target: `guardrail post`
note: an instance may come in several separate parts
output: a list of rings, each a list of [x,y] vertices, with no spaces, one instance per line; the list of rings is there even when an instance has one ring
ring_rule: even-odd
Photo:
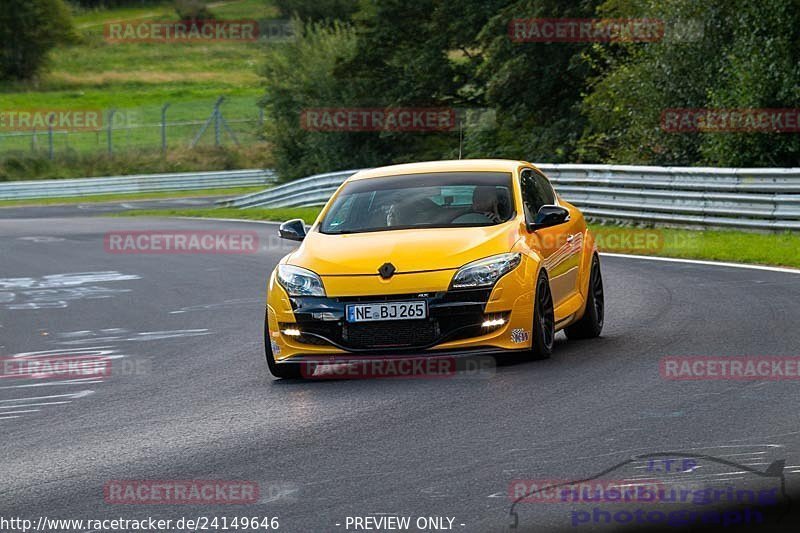
[[[220,107],[225,97],[220,97],[215,104],[214,109],[214,116],[215,138],[215,146],[219,147],[221,144],[221,112]]]
[[[218,147],[220,144],[220,127],[221,117],[219,108],[225,97],[220,97],[216,102],[212,114],[203,126],[190,144],[190,148],[194,148],[200,140],[213,121],[215,125],[215,142]]]
[[[54,140],[53,121],[55,114],[53,113],[48,116],[48,156],[50,160],[54,160]]]
[[[170,103],[167,103],[162,106],[161,113],[161,147],[162,155],[166,156],[167,148],[167,129],[166,114],[167,110],[170,106]]]
[[[107,144],[108,154],[113,157],[113,120],[116,113],[116,109],[110,109],[108,118],[107,137]]]

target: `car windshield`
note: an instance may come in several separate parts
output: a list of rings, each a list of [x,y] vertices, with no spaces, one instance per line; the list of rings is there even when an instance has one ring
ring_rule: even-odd
[[[327,234],[355,233],[413,228],[489,226],[510,220],[514,215],[511,174],[506,172],[448,172],[440,173],[402,175],[356,180],[347,184],[335,200],[322,220],[320,231]]]

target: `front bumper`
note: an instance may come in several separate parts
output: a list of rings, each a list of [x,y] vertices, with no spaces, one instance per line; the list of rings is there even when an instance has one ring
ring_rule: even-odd
[[[506,290],[504,298],[502,288],[431,292],[427,293],[345,297],[288,297],[280,286],[272,285],[272,289],[280,292],[280,299],[271,294],[268,310],[268,335],[276,362],[351,362],[394,357],[455,357],[488,355],[529,349],[533,310],[531,293]],[[424,300],[428,307],[428,318],[423,320],[406,320],[348,323],[345,319],[346,305],[354,303]],[[499,326],[483,327],[483,321],[502,317],[506,321]],[[300,335],[289,336],[283,332],[289,329],[299,330]]]
[[[301,354],[275,361],[279,364],[299,364],[308,365],[308,370],[313,370],[315,365],[363,364],[380,363],[402,360],[441,360],[445,362],[474,360],[481,361],[487,357],[510,356],[528,352],[528,348],[511,349],[491,348],[475,348],[473,349],[449,349],[421,352],[413,354],[381,353],[360,353],[356,354],[347,352],[319,355]]]
[[[296,340],[302,344],[330,346],[352,352],[373,352],[389,350],[424,350],[446,341],[482,335],[481,323],[485,320],[484,310],[491,290],[480,290],[383,296],[331,298],[305,297],[291,299],[295,320],[295,325],[302,333]],[[425,301],[429,315],[427,319],[395,320],[349,323],[345,319],[345,309],[348,304],[388,301],[411,301]],[[282,329],[290,325],[281,323]]]

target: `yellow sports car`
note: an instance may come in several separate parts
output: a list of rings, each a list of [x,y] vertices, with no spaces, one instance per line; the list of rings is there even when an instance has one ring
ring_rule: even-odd
[[[530,162],[503,160],[458,160],[397,165],[361,171],[347,179],[331,198],[307,233],[302,219],[291,220],[280,225],[280,236],[303,243],[281,260],[269,279],[265,325],[266,361],[274,377],[301,377],[304,363],[365,361],[374,356],[419,357],[517,354],[543,359],[552,353],[555,332],[563,329],[569,339],[596,337],[602,332],[604,309],[603,283],[596,247],[580,211],[557,195],[546,176]]]

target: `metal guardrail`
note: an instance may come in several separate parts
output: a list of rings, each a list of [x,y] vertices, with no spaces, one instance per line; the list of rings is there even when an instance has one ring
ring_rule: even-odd
[[[0,183],[0,200],[8,200],[84,196],[110,194],[189,190],[267,185],[275,182],[276,176],[272,170],[257,169],[215,172],[162,174],[115,177],[4,182]]]
[[[263,191],[231,199],[218,201],[217,203],[225,206],[242,208],[259,207],[300,207],[324,205],[337,188],[350,176],[354,174],[359,170],[347,170],[316,175],[298,180]]]
[[[541,164],[537,167],[545,172],[563,197],[581,209],[587,217],[597,220],[616,220],[684,226],[724,227],[781,230],[800,230],[800,168],[780,169],[752,169],[599,165]],[[350,170],[316,175],[265,191],[222,202],[233,207],[293,207],[322,205],[345,179],[357,171]]]

